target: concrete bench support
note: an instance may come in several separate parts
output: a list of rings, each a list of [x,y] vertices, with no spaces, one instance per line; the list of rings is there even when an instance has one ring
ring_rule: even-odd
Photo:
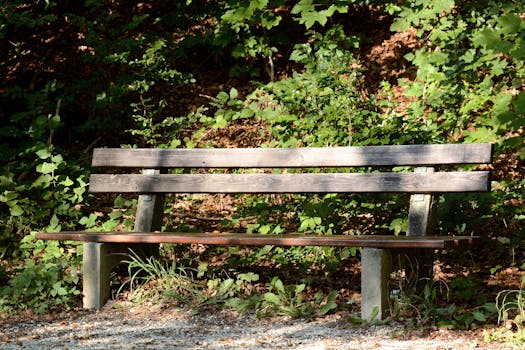
[[[363,320],[382,319],[389,313],[389,290],[388,286],[389,280],[389,276],[392,271],[392,253],[390,249],[363,248],[361,251],[361,303],[361,317]]]
[[[110,297],[110,274],[113,268],[121,262],[125,258],[130,245],[90,242],[86,242],[83,246],[83,307],[86,309],[100,309]]]

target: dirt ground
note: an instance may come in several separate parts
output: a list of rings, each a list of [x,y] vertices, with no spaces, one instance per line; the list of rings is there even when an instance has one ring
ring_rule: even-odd
[[[175,308],[164,309],[144,306],[139,307],[127,306],[117,308],[115,304],[110,302],[99,312],[76,311],[69,313],[32,317],[21,315],[0,320],[0,349],[187,349],[357,349],[515,349],[510,345],[483,342],[483,334],[491,330],[456,331],[433,329],[408,329],[402,324],[375,325],[357,326],[349,322],[349,314],[339,313],[312,320],[293,320],[287,317],[258,318],[250,314],[240,314],[230,311],[212,311],[195,315],[191,310]]]

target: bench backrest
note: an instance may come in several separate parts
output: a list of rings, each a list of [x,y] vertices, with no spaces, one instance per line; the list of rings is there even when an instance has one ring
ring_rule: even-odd
[[[146,174],[91,174],[90,187],[91,192],[148,193],[287,193],[394,192],[417,193],[466,192],[490,191],[490,171],[408,172],[331,172],[301,173],[297,172],[276,174],[262,171],[255,173],[242,173]],[[462,164],[487,164],[492,162],[493,146],[486,144],[405,145],[355,147],[286,148],[186,149],[94,149],[93,167],[162,169],[171,168],[312,168],[423,166],[436,166]]]

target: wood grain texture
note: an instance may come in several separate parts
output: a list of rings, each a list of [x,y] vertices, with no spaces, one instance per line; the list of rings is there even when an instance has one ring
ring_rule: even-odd
[[[89,242],[114,243],[165,243],[188,244],[233,245],[262,246],[266,245],[289,246],[330,246],[353,247],[388,248],[431,248],[438,249],[456,246],[465,243],[470,243],[474,237],[468,236],[445,237],[441,236],[382,236],[378,235],[362,236],[348,236],[344,235],[326,236],[320,236],[290,233],[278,235],[245,234],[225,233],[216,234],[210,233],[148,233],[126,232],[96,233],[68,231],[57,233],[38,233],[35,238],[47,240],[65,240]]]
[[[249,148],[215,149],[122,149],[98,148],[94,150],[92,165],[96,167],[128,167],[151,168],[179,167],[202,168],[254,168],[337,167],[378,166],[427,165],[452,164],[477,164],[492,163],[492,143],[483,144],[445,144],[423,145],[397,145],[353,147],[293,148]]]
[[[439,195],[431,194],[413,194],[410,198],[408,217],[407,230],[406,234],[410,236],[413,235],[425,235],[431,232],[435,232],[439,230],[439,227],[437,217],[437,206],[439,198]],[[435,169],[431,167],[416,167],[413,172],[420,173],[434,173]]]
[[[358,193],[369,192],[392,193],[474,192],[490,191],[490,173],[486,171],[471,172],[411,173],[330,173],[270,174],[181,174],[171,175],[167,174],[155,175],[125,174],[116,175],[112,174],[92,174],[90,181],[90,192],[150,193]]]
[[[164,210],[164,194],[144,194],[139,196],[135,214],[134,229],[135,232],[155,231],[161,230],[163,222]],[[160,174],[160,170],[150,169],[144,169],[141,174],[148,175]]]

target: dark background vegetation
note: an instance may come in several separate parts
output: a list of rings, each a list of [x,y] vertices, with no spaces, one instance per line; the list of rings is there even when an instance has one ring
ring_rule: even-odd
[[[34,240],[31,232],[67,229],[123,229],[131,226],[134,198],[96,198],[86,191],[93,147],[271,147],[493,142],[496,150],[491,194],[449,195],[440,197],[441,233],[482,236],[471,251],[440,254],[440,270],[450,293],[441,294],[437,284],[429,284],[424,300],[415,301],[419,319],[459,328],[496,320],[497,310],[492,305],[498,292],[519,289],[524,271],[524,224],[525,28],[525,10],[522,1],[312,1],[259,0],[255,1],[10,1],[0,3],[0,286],[0,310],[30,309],[42,312],[79,305],[80,246]],[[406,225],[406,197],[388,196],[265,197],[203,198],[173,196],[166,207],[166,230],[221,229],[268,233],[291,229],[326,234],[372,234],[376,232],[399,234]],[[220,269],[240,272],[255,271],[266,278],[237,277],[235,288],[220,297],[229,301],[234,294],[252,295],[260,284],[277,293],[279,283],[259,266],[284,267],[282,280],[300,289],[281,290],[292,298],[321,289],[333,300],[336,292],[342,306],[352,291],[340,281],[357,269],[354,250],[321,249],[249,251],[221,248],[217,251],[205,247],[203,253],[164,252],[199,270],[199,278],[215,282]],[[285,267],[312,275],[308,281],[295,280]],[[216,256],[230,258],[217,264]],[[410,314],[407,307],[396,315]]]

